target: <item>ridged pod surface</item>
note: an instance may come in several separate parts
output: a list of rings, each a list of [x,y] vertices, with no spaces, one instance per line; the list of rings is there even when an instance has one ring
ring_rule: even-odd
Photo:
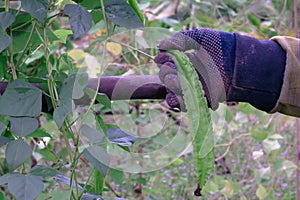
[[[177,50],[168,50],[167,52],[170,54],[174,61],[177,68],[179,78],[189,121],[189,128],[194,137],[193,140],[194,155],[195,161],[195,168],[198,175],[198,185],[194,195],[201,196],[201,190],[205,185],[214,167],[214,138],[211,120],[211,117],[207,102],[199,80],[198,75],[193,66],[190,62],[188,57],[182,52]]]

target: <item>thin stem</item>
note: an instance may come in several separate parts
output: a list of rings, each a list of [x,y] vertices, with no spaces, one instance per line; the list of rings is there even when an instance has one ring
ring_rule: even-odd
[[[120,198],[121,196],[121,195],[117,193],[111,185],[107,182],[105,182],[106,187],[112,192],[115,196]]]
[[[82,124],[85,120],[84,119],[86,118],[89,111],[92,110],[92,106],[93,106],[96,100],[97,95],[100,88],[100,75],[99,76],[97,80],[97,85],[95,93],[85,113],[84,114],[79,126],[79,130],[77,134],[77,140],[75,144],[76,147],[74,155],[75,158],[78,152],[78,148],[77,148],[79,140],[80,132],[81,126],[82,128]],[[103,18],[106,24],[106,38],[108,37],[108,33],[109,27],[108,29],[108,24],[104,7],[104,3],[103,0],[100,0],[103,16]],[[101,56],[100,70],[99,75],[100,73],[101,75],[103,65],[104,63],[104,58],[106,53],[106,49],[104,48],[103,52]],[[106,47],[107,41],[108,40],[105,40],[105,44],[104,44]],[[99,192],[101,193],[103,192],[101,191]],[[96,191],[98,192],[100,191]]]
[[[148,57],[153,60],[155,59],[155,56],[152,56],[136,48],[121,42],[113,40],[109,40],[111,41],[126,47],[133,50],[138,52],[139,53],[143,54],[144,56]]]
[[[32,39],[34,31],[35,31],[36,23],[36,21],[33,21],[33,23],[31,31],[28,39],[23,50],[21,55],[18,60],[16,64],[16,68],[20,65],[25,54],[25,53],[27,50]]]
[[[15,81],[17,79],[17,75],[15,66],[14,65],[13,50],[13,42],[11,42],[11,44],[8,48],[9,55],[10,57],[9,61],[9,65],[8,65],[12,72],[12,76]],[[5,0],[5,11],[8,12],[9,12],[9,7],[10,3],[9,5],[9,0]],[[10,25],[9,30],[9,32],[11,40],[13,40],[12,33],[12,29]]]
[[[19,29],[31,23],[33,23],[31,22],[35,20],[33,19],[31,19],[31,20],[24,23],[16,27],[12,28],[12,31],[18,30]]]
[[[9,7],[10,3],[9,5],[9,0],[5,0],[5,11],[8,12],[9,11]]]
[[[244,137],[252,136],[251,135],[251,133],[244,133],[246,134],[242,134],[236,137],[235,137],[228,142],[230,143],[215,145],[215,147],[226,147],[227,145],[227,148],[225,152],[219,157],[214,160],[217,161],[225,157],[228,153],[231,147],[235,141]]]
[[[46,59],[46,63],[48,74],[48,80],[47,78],[49,93],[52,98],[51,97],[51,101],[54,109],[58,108],[57,107],[57,102],[54,100],[57,99],[57,96],[55,96],[54,89],[54,83],[52,75],[52,69],[53,71],[52,65],[50,61],[50,51],[48,47],[48,41],[46,27],[43,28],[44,34],[44,39],[43,37],[44,43],[44,55]]]
[[[109,29],[108,23],[107,19],[105,9],[104,1],[102,0],[100,0],[101,8],[103,14],[103,18],[105,22],[106,26],[106,37],[110,36],[109,35],[109,31],[108,33]]]

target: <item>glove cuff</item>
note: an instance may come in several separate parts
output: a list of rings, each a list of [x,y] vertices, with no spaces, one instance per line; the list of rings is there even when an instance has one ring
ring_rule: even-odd
[[[283,81],[283,77],[285,68],[286,54],[279,44],[274,41],[268,40],[260,40],[251,37],[240,35],[235,33],[236,42],[235,61],[232,79],[229,88],[227,96],[227,100],[230,101],[247,102],[259,109],[268,112],[272,110],[276,104],[277,100],[279,97]]]

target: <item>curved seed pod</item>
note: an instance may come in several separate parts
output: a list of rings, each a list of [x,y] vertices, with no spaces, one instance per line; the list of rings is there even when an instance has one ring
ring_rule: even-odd
[[[168,52],[172,57],[176,65],[180,82],[182,89],[183,96],[189,120],[189,127],[192,134],[194,134],[194,138],[193,142],[195,163],[195,168],[198,174],[198,179],[197,188],[194,194],[197,196],[201,196],[201,189],[206,183],[214,166],[214,155],[213,151],[214,147],[214,139],[210,113],[203,90],[202,90],[200,81],[199,81],[197,73],[187,57],[183,52],[176,50],[170,50],[166,52]]]

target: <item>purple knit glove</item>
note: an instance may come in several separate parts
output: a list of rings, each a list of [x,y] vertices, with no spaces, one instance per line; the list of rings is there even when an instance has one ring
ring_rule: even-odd
[[[178,108],[183,111],[185,111],[181,88],[177,74],[176,67],[171,57],[163,51],[174,49],[182,51],[186,54],[197,71],[209,105],[213,110],[217,109],[218,103],[226,100],[226,94],[231,81],[234,62],[235,38],[233,34],[213,30],[205,28],[200,28],[189,31],[182,31],[177,33],[172,36],[161,41],[158,46],[160,50],[156,58],[156,62],[160,68],[159,76],[161,80],[169,90],[166,99],[167,102],[171,108]]]

